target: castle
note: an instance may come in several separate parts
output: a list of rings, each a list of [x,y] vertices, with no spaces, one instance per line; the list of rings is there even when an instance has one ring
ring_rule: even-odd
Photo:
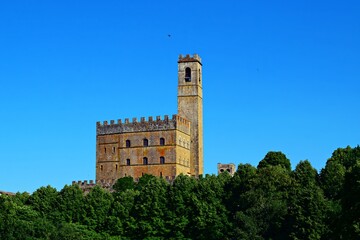
[[[178,113],[170,117],[166,115],[162,118],[158,116],[155,118],[151,117],[138,119],[134,118],[130,121],[129,119],[113,121],[96,122],[96,182],[107,183],[113,183],[116,179],[127,176],[130,176],[137,180],[145,174],[150,174],[155,176],[159,176],[171,181],[179,174],[183,174],[197,177],[203,173],[203,124],[202,101],[202,66],[201,59],[196,53],[192,56],[188,55],[184,56],[180,55],[178,61]]]

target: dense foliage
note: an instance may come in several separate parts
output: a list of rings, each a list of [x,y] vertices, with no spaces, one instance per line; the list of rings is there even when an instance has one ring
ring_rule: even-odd
[[[119,179],[111,193],[99,187],[95,187],[85,195],[77,185],[65,186],[60,192],[50,186],[40,188],[31,194],[18,193],[14,196],[0,196],[0,239],[111,239],[277,239],[360,239],[360,146],[354,148],[336,149],[319,175],[308,160],[302,161],[292,171],[289,160],[282,152],[269,152],[256,168],[248,164],[240,164],[233,178],[225,172],[219,176],[207,175],[198,179],[180,175],[170,184],[163,179],[147,175],[141,178],[136,184],[131,177]]]

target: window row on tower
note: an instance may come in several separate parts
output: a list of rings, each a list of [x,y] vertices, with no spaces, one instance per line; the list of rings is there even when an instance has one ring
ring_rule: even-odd
[[[144,147],[148,147],[149,145],[149,140],[145,138],[143,140],[143,145]],[[160,146],[164,146],[165,144],[165,140],[164,138],[160,138],[159,140],[159,144]],[[129,148],[131,147],[131,140],[127,139],[129,140],[126,140],[126,147]]]
[[[149,163],[148,159],[147,157],[143,157],[143,161],[142,164],[144,165],[148,165]],[[159,160],[160,164],[165,164],[165,157],[161,156]],[[131,161],[130,159],[126,159],[126,165],[129,166],[131,165]]]

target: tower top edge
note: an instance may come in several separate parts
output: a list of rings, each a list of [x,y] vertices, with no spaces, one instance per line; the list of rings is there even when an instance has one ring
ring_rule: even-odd
[[[187,54],[184,56],[181,54],[180,53],[178,63],[187,62],[197,62],[201,64],[201,59],[199,55],[197,54],[192,54],[194,55]]]

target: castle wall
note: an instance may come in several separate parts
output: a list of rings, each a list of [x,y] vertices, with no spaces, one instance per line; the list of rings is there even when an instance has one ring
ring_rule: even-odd
[[[154,121],[142,121],[139,123],[136,121],[115,124],[113,121],[109,126],[105,121],[103,124],[97,124],[97,149],[96,180],[105,180],[110,181],[126,176],[131,176],[136,179],[140,177],[144,174],[149,174],[171,178],[177,175],[179,171],[185,174],[189,173],[189,167],[184,164],[184,158],[189,159],[190,145],[190,122],[178,116],[174,115],[172,119],[165,118],[162,120],[158,118]],[[183,159],[179,160],[177,152],[181,152]],[[146,139],[148,145],[144,147],[144,139]],[[147,164],[144,164],[144,157],[147,157]],[[182,163],[184,165],[180,171],[178,168]],[[160,157],[164,158],[162,163]],[[127,145],[126,141],[129,141],[129,145]],[[165,140],[162,143],[160,139]]]

